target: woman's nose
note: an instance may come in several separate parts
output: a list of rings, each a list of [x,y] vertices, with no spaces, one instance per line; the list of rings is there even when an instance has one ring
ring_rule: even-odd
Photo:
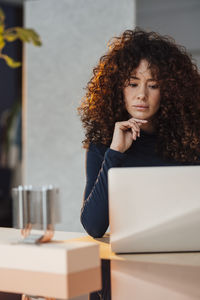
[[[141,100],[145,100],[146,98],[146,91],[144,87],[142,89],[142,86],[138,92],[137,99]]]

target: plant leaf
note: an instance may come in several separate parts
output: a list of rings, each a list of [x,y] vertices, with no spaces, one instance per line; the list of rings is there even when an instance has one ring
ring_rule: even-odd
[[[34,44],[36,46],[41,46],[42,44],[40,38],[40,36],[32,29],[28,29],[17,27],[15,27],[15,29],[18,35],[19,39],[20,39],[24,42],[30,42]]]
[[[3,36],[6,41],[11,42],[16,41],[14,40],[18,39],[18,34],[16,33],[6,33],[8,34],[4,34]]]
[[[29,34],[30,38],[32,39],[32,43],[36,46],[41,46],[42,44],[40,37],[35,30],[31,29],[26,29],[26,30]]]
[[[4,54],[3,53],[0,57],[1,58],[3,58],[6,62],[8,66],[12,68],[16,68],[21,66],[21,62],[14,61],[12,58]]]
[[[4,47],[5,46],[5,42],[3,37],[0,33],[0,49],[1,51]]]
[[[1,24],[0,27],[0,34],[3,34],[4,30],[4,24]]]
[[[19,39],[24,42],[30,42],[29,37],[26,33],[24,29],[17,27],[15,29],[17,33]]]

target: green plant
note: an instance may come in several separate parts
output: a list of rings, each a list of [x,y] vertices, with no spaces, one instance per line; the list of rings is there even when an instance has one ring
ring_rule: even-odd
[[[0,59],[4,59],[8,66],[12,68],[16,68],[21,66],[21,62],[15,61],[10,57],[7,55],[2,53],[3,50],[7,42],[13,42],[18,39],[19,39],[23,42],[27,42],[31,43],[36,46],[41,46],[42,44],[39,36],[34,29],[27,29],[19,27],[5,28],[5,15],[2,9],[0,7]]]

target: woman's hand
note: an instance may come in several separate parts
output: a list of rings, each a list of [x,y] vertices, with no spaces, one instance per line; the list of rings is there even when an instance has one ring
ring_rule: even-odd
[[[137,139],[137,137],[140,137],[140,126],[148,122],[147,120],[142,120],[134,118],[128,119],[130,120],[120,122],[116,122],[115,125],[112,142],[111,141],[110,149],[112,149],[123,153],[124,152],[129,149],[133,142],[133,141]]]

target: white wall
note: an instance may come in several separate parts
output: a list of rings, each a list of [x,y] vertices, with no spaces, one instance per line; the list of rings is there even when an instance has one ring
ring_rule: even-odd
[[[83,231],[79,218],[85,182],[84,165],[85,156],[81,143],[83,133],[80,122],[77,116],[76,109],[84,93],[83,89],[90,78],[93,68],[106,49],[106,44],[111,37],[119,34],[128,28],[133,28],[134,22],[134,0],[47,0],[25,1],[25,26],[34,28],[41,35],[43,42],[42,49],[27,45],[26,54],[26,69],[24,74],[27,79],[24,112],[25,143],[24,148],[25,153],[24,162],[24,184],[40,185],[47,183],[57,184],[60,188],[61,194],[62,223],[56,228],[69,231]]]

